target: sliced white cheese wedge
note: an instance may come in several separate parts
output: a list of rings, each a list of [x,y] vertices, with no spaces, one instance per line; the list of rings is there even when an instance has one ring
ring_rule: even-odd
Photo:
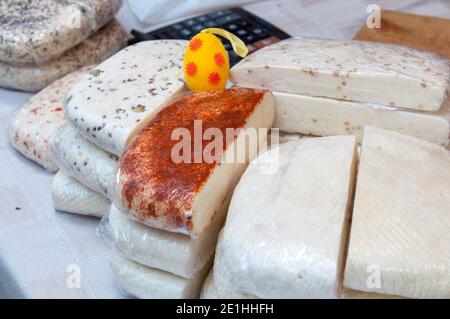
[[[257,155],[258,147],[265,144],[268,130],[272,126],[275,112],[272,94],[265,90],[233,88],[228,90],[198,93],[186,95],[173,101],[157,114],[135,138],[120,159],[116,176],[117,186],[115,203],[120,210],[134,219],[152,227],[185,234],[195,237],[200,236],[210,224],[215,213],[233,190],[249,161]],[[174,136],[174,132],[184,132],[181,138]],[[246,143],[248,136],[252,143]],[[208,150],[214,150],[214,157]],[[182,158],[179,153],[185,154]]]
[[[93,67],[91,66],[76,71],[56,81],[37,94],[30,98],[30,100],[14,114],[10,121],[8,133],[11,144],[21,153],[28,158],[42,166],[48,170],[53,172],[58,170],[58,166],[50,159],[48,148],[48,141],[51,135],[58,129],[66,124],[66,120],[62,107],[65,96],[72,86],[85,74]]]
[[[348,288],[362,291],[404,296],[414,298],[450,298],[450,153],[443,148],[428,142],[394,132],[366,126],[362,147],[356,191],[344,285]]]
[[[87,75],[69,92],[65,105],[65,110],[67,118],[81,133],[85,137],[100,147],[116,155],[120,155],[129,141],[153,116],[163,105],[184,88],[183,78],[183,57],[187,42],[182,40],[162,40],[142,42],[126,48],[101,64]]]
[[[237,290],[262,298],[339,298],[343,268],[344,248],[347,237],[349,217],[356,162],[356,140],[354,136],[336,136],[332,137],[310,138],[284,144],[263,154],[253,161],[241,179],[233,195],[221,242],[221,249],[216,249],[216,256],[220,261],[220,268],[216,259],[214,271],[218,268],[225,279],[229,281]],[[272,174],[268,174],[260,167],[268,161],[278,161],[278,169]]]
[[[450,80],[450,68],[446,59],[429,52],[421,51],[399,45],[357,41],[304,38],[293,38],[263,48],[250,55],[231,69],[231,81],[238,86],[256,88],[266,88],[274,91],[371,103],[421,110],[437,111],[446,98]]]
[[[420,138],[445,147],[449,143],[450,131],[449,121],[442,114],[408,111],[384,106],[317,97],[311,97],[302,95],[274,92],[276,104],[276,114],[274,126],[282,131],[322,136],[352,134],[356,135],[360,143],[362,139],[363,127],[367,125],[374,126],[395,131]]]
[[[169,272],[181,277],[190,278],[195,277],[198,273],[211,258],[214,253],[219,230],[223,225],[231,196],[230,195],[213,217],[211,224],[207,227],[202,235],[194,239],[188,236],[154,228],[149,227],[145,225],[134,221],[124,215],[113,204],[109,217],[108,237],[112,242],[114,248],[124,256],[143,265]]]
[[[102,217],[107,214],[111,206],[110,201],[103,196],[82,185],[74,179],[64,173],[65,172],[60,171],[54,177],[51,188],[53,204],[55,209],[64,212],[98,217]]]
[[[188,279],[176,276],[170,273],[155,269],[146,267],[118,255],[114,254],[111,261],[111,267],[116,280],[122,289],[131,296],[143,299],[194,299],[199,297],[204,278],[206,277],[210,267],[210,261],[194,278]]]
[[[67,126],[55,132],[51,137],[49,143],[49,147],[50,155],[53,160],[62,170],[85,186],[109,198],[111,197],[112,180],[116,169],[117,157],[102,150],[92,143],[83,138],[74,128]]]

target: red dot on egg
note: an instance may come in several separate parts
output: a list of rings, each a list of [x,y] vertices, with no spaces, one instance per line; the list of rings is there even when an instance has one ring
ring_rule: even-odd
[[[214,60],[217,66],[221,67],[225,65],[225,58],[223,54],[219,52],[214,54]]]
[[[202,40],[199,38],[196,38],[192,39],[189,46],[190,50],[195,51],[196,51],[201,48],[202,44]]]
[[[187,75],[192,76],[194,76],[197,72],[197,65],[195,63],[191,62],[189,62],[186,66],[186,71]]]
[[[220,75],[216,72],[210,72],[208,76],[208,82],[213,85],[218,85],[220,83],[221,79]]]

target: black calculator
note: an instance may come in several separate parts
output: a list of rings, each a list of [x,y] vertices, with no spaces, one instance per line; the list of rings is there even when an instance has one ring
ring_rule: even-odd
[[[189,40],[203,29],[215,27],[222,28],[236,35],[244,41],[250,53],[268,45],[290,37],[288,34],[261,18],[241,8],[236,7],[224,10],[217,11],[183,20],[154,30],[147,33],[143,33],[135,30],[130,31],[134,37],[130,40],[130,44],[148,40],[167,39],[182,39]],[[221,37],[220,38],[229,54],[230,65],[232,66],[242,59],[234,53],[229,42]]]

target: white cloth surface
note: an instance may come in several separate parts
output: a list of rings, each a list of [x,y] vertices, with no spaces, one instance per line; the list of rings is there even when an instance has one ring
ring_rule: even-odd
[[[195,14],[201,12],[211,11],[230,6],[241,6],[246,3],[258,1],[256,0],[182,0],[184,1],[176,0],[154,0],[150,1],[146,0],[128,0],[128,3],[131,10],[140,22],[151,24],[159,23]]]
[[[23,157],[10,146],[7,137],[7,125],[13,111],[25,103],[31,94],[0,89],[0,179],[0,259],[0,297],[59,298],[70,297],[93,298],[114,298],[122,296],[114,283],[108,262],[108,251],[96,234],[97,219],[55,212],[52,206],[50,187],[53,175]],[[254,3],[244,6],[250,11],[270,21],[294,36],[311,36],[349,39],[354,35],[367,18],[366,8],[373,0],[351,0],[338,2],[331,0],[279,0]],[[376,2],[383,8],[398,10],[446,18],[450,17],[450,2],[446,0],[429,1],[425,0],[380,0]],[[66,267],[72,264],[79,264],[81,272],[81,288],[68,289],[66,283],[68,275]],[[145,27],[132,15],[126,2],[118,16],[119,21],[128,29]]]

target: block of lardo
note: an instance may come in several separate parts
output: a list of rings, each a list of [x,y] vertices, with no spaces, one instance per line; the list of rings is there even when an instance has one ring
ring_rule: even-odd
[[[183,90],[184,86],[182,65],[184,52],[188,42],[181,40],[160,40],[142,42],[124,49],[99,65],[76,84],[68,94],[64,107],[68,120],[83,136],[103,149],[117,155],[121,154],[128,143],[134,136],[160,109],[168,101]]]
[[[54,82],[38,93],[30,98],[26,104],[16,111],[10,120],[8,133],[10,142],[21,154],[47,169],[53,172],[58,170],[58,166],[51,160],[49,153],[48,144],[50,136],[61,127],[67,124],[62,105],[66,94],[77,81],[94,66],[90,66],[76,71]]]
[[[255,88],[264,88],[281,92],[362,102],[426,111],[437,111],[446,99],[450,80],[450,68],[447,60],[434,54],[398,45],[371,42],[306,38],[293,38],[276,43],[263,48],[248,56],[231,69],[231,80],[236,86]]]
[[[257,155],[258,148],[265,143],[268,131],[273,124],[274,114],[274,104],[272,94],[265,90],[233,88],[228,90],[187,94],[171,102],[154,117],[141,131],[132,142],[119,160],[116,179],[115,203],[120,210],[131,218],[152,227],[187,234],[193,237],[200,236],[208,226],[219,208],[233,190],[249,161]],[[174,132],[182,133],[174,138]],[[252,143],[247,143],[249,137]]]
[[[207,227],[202,235],[194,239],[189,236],[149,227],[141,223],[134,221],[123,214],[112,204],[108,220],[102,221],[102,227],[99,228],[100,232],[119,253],[127,258],[145,266],[169,272],[181,277],[188,278],[194,278],[197,274],[213,256],[218,234],[220,229],[223,225],[228,207],[230,198],[228,198],[221,206],[213,217],[210,225]]]
[[[195,277],[188,279],[176,276],[170,273],[144,266],[127,259],[117,254],[113,254],[111,261],[111,266],[113,274],[120,287],[124,290],[126,294],[143,299],[194,299],[199,297],[203,281],[209,270],[211,262],[207,263],[204,267]]]
[[[415,298],[450,298],[450,168],[450,152],[441,147],[419,139],[383,129],[366,127],[364,132],[354,204],[350,240],[344,282],[344,286],[355,290]]]
[[[61,128],[52,135],[49,142],[49,148],[50,156],[53,160],[60,168],[64,172],[85,186],[106,197],[111,197],[111,187],[112,181],[116,167],[117,157],[99,148],[94,144],[84,138],[71,126],[67,126]]]
[[[253,161],[242,177],[233,195],[220,244],[217,248],[213,273],[231,284],[235,291],[262,298],[340,298],[345,258],[345,247],[348,236],[353,186],[357,160],[356,149],[356,140],[354,136],[336,136],[332,137],[312,138],[285,143],[263,154]],[[270,160],[278,162],[277,169],[270,175],[261,166]],[[249,201],[249,193],[253,197]]]
[[[128,35],[119,22],[114,20],[87,39],[58,57],[43,64],[37,65],[33,64],[15,65],[0,62],[0,87],[25,91],[36,92],[50,85],[51,83],[76,70],[83,67],[100,63],[114,54],[125,46],[128,38]]]
[[[54,177],[51,188],[53,205],[56,210],[64,212],[98,217],[102,217],[109,212],[111,205],[110,201],[100,194],[86,187],[62,171],[58,171]]]
[[[346,101],[328,98],[316,97],[278,92],[273,92],[276,105],[276,113],[274,127],[284,132],[297,133],[320,136],[342,135],[349,134],[356,135],[359,144],[362,140],[364,126],[374,126],[395,131],[423,139],[441,146],[448,146],[450,136],[450,114],[449,105],[444,105],[439,112],[421,112],[365,103]]]

